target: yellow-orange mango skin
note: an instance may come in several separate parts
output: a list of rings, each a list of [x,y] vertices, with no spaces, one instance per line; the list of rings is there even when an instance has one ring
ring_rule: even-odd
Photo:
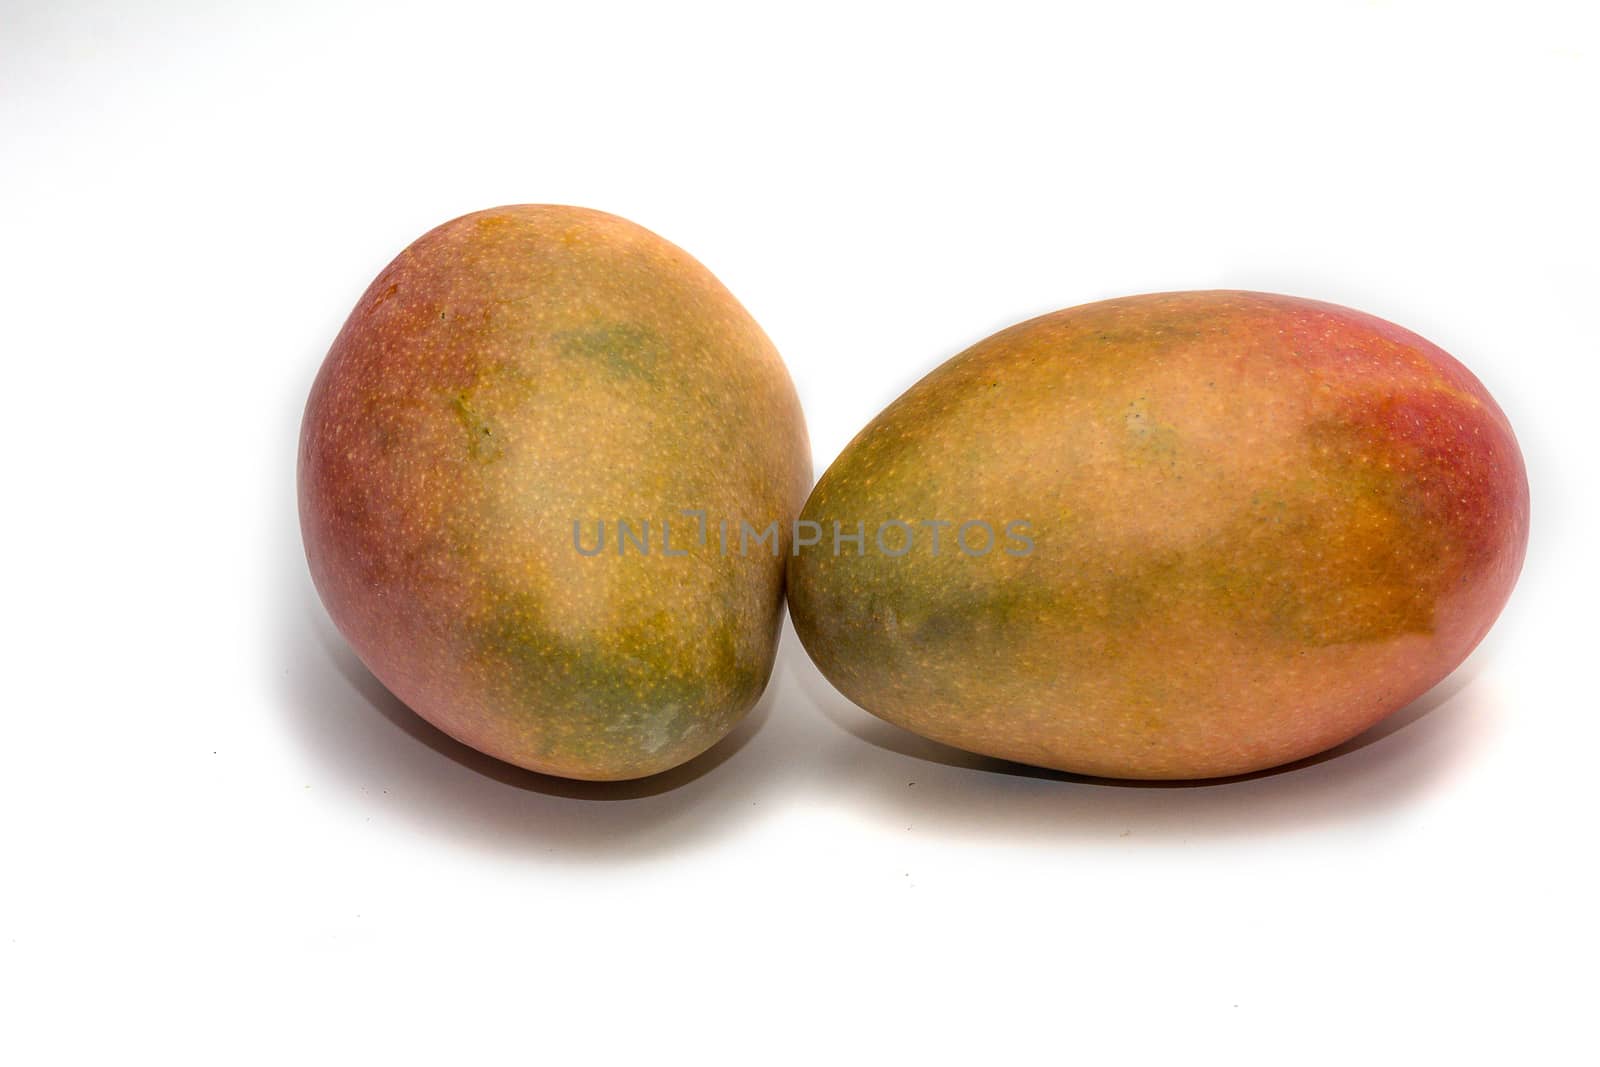
[[[640,778],[683,763],[722,738],[758,699],[770,675],[782,613],[783,558],[770,553],[722,554],[681,509],[789,528],[811,484],[809,447],[796,393],[776,350],[752,318],[705,267],[659,236],[616,216],[574,207],[523,205],[478,212],[442,225],[407,247],[372,283],[339,333],[313,386],[303,421],[299,455],[299,515],[312,578],[335,623],[378,680],[416,712],[460,741],[511,764],[579,780]],[[647,522],[649,553],[619,550],[618,519],[638,534]]]
[[[790,560],[787,591],[796,631],[823,674],[860,707],[916,733],[973,752],[1086,775],[1141,779],[1194,779],[1242,774],[1306,758],[1351,738],[1439,683],[1481,640],[1505,604],[1523,562],[1528,532],[1528,490],[1523,460],[1506,418],[1476,378],[1442,350],[1398,326],[1347,308],[1277,295],[1226,291],[1144,295],[1068,309],[1003,330],[945,363],[893,403],[852,442],[815,487],[801,517],[821,524],[823,539]],[[985,556],[961,553],[951,526],[935,556],[925,521],[988,521],[997,541]],[[877,524],[894,518],[915,526],[911,551],[893,558],[873,543]],[[832,538],[834,521],[848,534],[865,522],[866,552]],[[894,527],[883,543],[899,552],[907,539]]]

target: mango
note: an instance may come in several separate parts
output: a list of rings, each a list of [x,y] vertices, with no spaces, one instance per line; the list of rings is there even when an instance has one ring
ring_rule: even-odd
[[[706,268],[663,238],[619,217],[575,207],[522,205],[479,212],[445,223],[406,248],[369,286],[331,347],[309,395],[299,444],[298,485],[303,539],[313,581],[335,624],[373,675],[423,718],[474,749],[522,767],[578,780],[640,778],[682,764],[721,739],[759,699],[771,671],[783,608],[782,582],[789,530],[811,484],[810,450],[796,392],[779,355],[754,320]],[[729,517],[782,529],[770,551],[726,552],[708,532]]]
[[[1008,760],[1096,777],[1187,779],[1237,775],[1291,762],[1337,746],[1418,697],[1459,665],[1501,612],[1520,570],[1528,536],[1528,489],[1523,461],[1507,419],[1476,377],[1435,345],[1391,323],[1336,305],[1261,293],[1221,291],[1134,296],[1063,310],[1006,329],[947,361],[891,404],[853,440],[816,486],[803,511],[786,579],[794,626],[818,668],[845,696],[877,716],[941,743]]]

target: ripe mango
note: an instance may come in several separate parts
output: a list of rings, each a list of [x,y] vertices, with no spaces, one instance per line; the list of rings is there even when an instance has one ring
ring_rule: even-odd
[[[1251,292],[1191,292],[1129,297],[1056,312],[1001,331],[950,360],[912,387],[863,430],[825,474],[806,503],[788,572],[789,605],[802,643],[835,687],[868,711],[924,736],[984,755],[1096,776],[1170,780],[1235,775],[1294,761],[1340,744],[1419,696],[1456,667],[1485,634],[1511,594],[1529,533],[1526,469],[1507,419],[1476,378],[1442,350],[1400,327],[1356,311],[1313,301]]]
[[[439,226],[405,249],[367,289],[332,345],[308,398],[299,447],[299,499],[304,545],[315,584],[336,625],[375,677],[417,713],[460,741],[507,762],[555,775],[594,780],[637,778],[681,764],[722,738],[758,699],[770,675],[781,618],[783,558],[779,552],[724,553],[703,531],[718,515],[780,525],[783,543],[811,482],[809,445],[794,387],[771,341],[712,274],[678,247],[622,218],[574,207],[523,205],[478,212]]]

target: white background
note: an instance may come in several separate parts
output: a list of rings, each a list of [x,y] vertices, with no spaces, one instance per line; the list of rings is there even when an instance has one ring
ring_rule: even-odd
[[[1595,484],[1600,58],[1592,4],[650,4],[7,3],[0,5],[0,351],[6,373],[4,869],[0,915],[0,1053],[9,1063],[232,1062],[1005,1062],[1595,1062],[1596,920]],[[298,542],[292,469],[301,404],[325,349],[366,283],[404,244],[450,216],[509,202],[572,202],[620,213],[687,247],[737,294],[784,352],[808,414],[818,473],[873,413],[937,363],[1003,325],[1062,306],[1147,290],[1244,286],[1352,304],[1420,331],[1472,367],[1512,417],[1531,469],[1534,537],[1522,583],[1487,644],[1436,692],[1329,760],[1245,781],[1193,786],[1114,786],[1030,775],[928,745],[875,721],[829,690],[788,632],[768,697],[735,737],[689,768],[644,784],[586,787],[513,771],[451,744],[385,696],[342,647],[311,590]]]

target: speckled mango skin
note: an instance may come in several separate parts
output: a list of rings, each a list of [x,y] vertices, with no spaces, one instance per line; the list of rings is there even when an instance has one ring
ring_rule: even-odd
[[[964,750],[1104,778],[1187,779],[1237,775],[1305,758],[1353,737],[1441,681],[1484,636],[1507,600],[1526,553],[1529,505],[1525,468],[1508,421],[1477,379],[1447,354],[1411,332],[1360,312],[1307,300],[1250,292],[1188,292],[1129,297],[1056,312],[1001,331],[945,363],[893,403],[852,442],[811,493],[802,518],[830,523],[937,520],[1029,521],[1033,552],[972,557],[922,544],[898,560],[845,543],[836,559],[828,536],[790,561],[787,596],[797,633],[822,672],[852,701],[892,723]]]
[[[713,528],[719,516],[790,526],[811,483],[810,451],[795,389],[772,343],[730,293],[700,264],[669,242],[621,218],[581,208],[525,204],[479,212],[441,225],[408,247],[372,283],[339,333],[314,383],[303,420],[298,468],[302,533],[313,580],[334,622],[375,677],[419,715],[471,747],[525,768],[580,780],[631,780],[682,764],[723,737],[759,698],[771,672],[783,607],[783,555],[721,553],[713,536],[702,546],[680,509],[704,509]],[[651,553],[617,552],[613,522],[650,523]],[[597,521],[606,524],[607,550],[585,557],[574,548],[574,520],[592,550]],[[671,521],[671,556],[661,551],[663,521]]]

